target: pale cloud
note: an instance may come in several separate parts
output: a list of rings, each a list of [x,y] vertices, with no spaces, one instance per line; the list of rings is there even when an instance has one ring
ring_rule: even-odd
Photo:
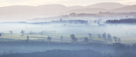
[[[0,7],[5,6],[18,5],[28,5],[35,6],[47,4],[55,4],[61,1],[66,1],[64,0],[0,0]]]
[[[0,7],[6,6],[17,5],[26,5],[35,6],[49,4],[62,4],[67,6],[80,5],[84,6],[93,4],[97,3],[106,2],[118,2],[124,4],[135,4],[136,2],[136,0],[0,0]]]
[[[119,3],[130,5],[136,4],[136,0],[121,0],[123,1],[119,1]]]

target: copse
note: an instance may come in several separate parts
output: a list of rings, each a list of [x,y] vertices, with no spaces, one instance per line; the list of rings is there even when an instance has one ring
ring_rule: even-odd
[[[70,36],[72,40],[72,42],[76,42],[78,39],[74,36],[76,35],[72,34]]]
[[[115,36],[113,38],[116,44],[117,43],[121,43],[121,39]]]

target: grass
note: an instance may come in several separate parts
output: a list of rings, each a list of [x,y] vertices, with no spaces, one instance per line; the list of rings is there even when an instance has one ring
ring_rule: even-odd
[[[27,34],[27,35],[21,36],[21,34],[2,34],[2,36],[0,38],[2,38],[0,41],[13,41],[22,40],[26,40],[28,35],[30,36],[28,37],[30,37],[29,40],[43,41],[49,41],[47,39],[48,35],[49,35],[53,38],[52,39],[51,41],[56,42],[61,42],[60,36],[61,37],[63,35],[63,42],[71,42],[72,41],[69,34],[49,34],[45,34],[41,36],[40,34],[38,35],[39,34],[35,35],[32,35]],[[75,35],[76,38],[78,38],[78,42],[83,42],[84,41],[84,37],[88,37],[90,39],[88,35]],[[100,38],[97,37],[99,36],[92,36],[91,39],[94,40],[100,41],[104,41],[104,39]]]
[[[27,36],[31,37],[29,39],[29,40],[40,41],[48,42],[47,37],[50,36],[52,37],[52,41],[51,39],[52,42],[56,42],[60,43],[61,41],[60,37],[63,35],[63,42],[71,42],[72,41],[70,37],[70,34],[63,34],[59,33],[57,34],[45,34],[41,36],[40,34],[32,35],[27,34],[23,36],[20,35],[22,34],[2,34],[2,36],[0,36],[0,41],[9,42],[7,41],[12,41],[25,40],[27,39]],[[78,40],[77,42],[83,42],[84,41],[84,37],[88,37],[90,40],[90,42],[99,41],[106,42],[103,38],[99,38],[97,35],[93,35],[90,39],[89,35],[75,35],[75,37],[79,39]],[[128,37],[130,38],[126,37],[120,37],[122,38],[121,41],[122,39],[121,43],[135,43],[136,42],[136,38],[134,37]]]

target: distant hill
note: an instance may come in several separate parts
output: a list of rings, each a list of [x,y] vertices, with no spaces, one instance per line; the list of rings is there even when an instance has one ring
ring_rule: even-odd
[[[115,9],[111,10],[113,12],[136,12],[136,5],[130,5],[132,6],[127,6]]]
[[[50,4],[52,5],[47,5],[37,6],[33,6],[19,5],[4,7],[0,7],[0,20],[6,20],[10,21],[15,20],[17,21],[22,20],[26,20],[39,17],[39,18],[44,17],[57,16],[63,14],[61,12],[67,11],[67,7],[63,5],[55,4]]]
[[[108,10],[101,8],[84,8],[80,9],[77,9],[69,11],[69,13],[73,13],[71,12],[78,13],[97,13],[102,12],[106,12]]]
[[[85,6],[71,6],[67,7],[69,10],[81,9],[86,8]]]
[[[87,8],[97,8],[110,9],[108,10],[113,9],[120,8],[125,6],[127,5],[123,5],[119,3],[110,2],[107,2],[103,3],[99,3],[87,6]]]
[[[135,5],[131,6],[121,5],[123,4],[108,2],[110,3],[99,3],[87,6],[67,6],[59,4],[50,4],[46,5],[34,6],[20,5],[10,6],[4,7],[0,7],[0,20],[3,20],[1,21],[5,20],[8,21],[6,20],[11,21],[15,20],[17,21],[21,20],[22,21],[31,19],[36,18],[52,17],[57,16],[63,15],[67,15],[74,12],[77,13],[93,13],[106,12],[110,11],[111,12],[136,12],[135,9],[136,8]]]
[[[45,5],[34,7],[39,10],[41,10],[38,12],[49,13],[58,13],[68,11],[68,8],[66,6],[59,4],[48,4],[50,5]]]
[[[107,2],[108,3],[104,2],[106,3],[99,3],[87,6],[82,7],[84,6],[76,6],[71,8],[75,8],[67,12],[70,13],[74,12],[77,13],[96,13],[109,11],[109,10],[118,8],[125,7],[127,5],[123,5],[119,3]]]

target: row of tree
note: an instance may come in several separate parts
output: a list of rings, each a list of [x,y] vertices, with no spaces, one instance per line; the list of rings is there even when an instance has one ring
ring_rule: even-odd
[[[121,39],[115,36],[112,37],[110,34],[103,33],[102,35],[98,34],[99,39],[100,38],[103,38],[104,40],[112,43],[114,41],[116,43],[120,43],[121,41]]]
[[[121,39],[115,36],[113,37],[109,34],[104,33],[101,35],[102,34],[98,34],[96,35],[100,38],[102,38],[106,41],[111,43],[115,42],[116,43],[120,43],[121,41]],[[84,42],[89,42],[89,39],[90,38],[91,41],[92,39],[92,34],[91,33],[87,34],[89,35],[89,37],[88,39],[88,37],[84,37]],[[72,42],[77,42],[78,38],[76,38],[74,34],[71,34],[70,36],[72,40]],[[50,43],[52,38],[50,36],[49,35],[47,39]],[[22,35],[20,36],[24,36],[25,32],[23,29],[21,32]],[[9,34],[13,34],[13,31],[12,30],[8,31],[11,33]],[[61,38],[61,43],[63,40],[63,36],[59,37]],[[27,36],[27,42],[29,40],[29,36]],[[41,37],[43,34],[43,30],[41,33]],[[2,36],[2,33],[0,33],[0,36]]]

